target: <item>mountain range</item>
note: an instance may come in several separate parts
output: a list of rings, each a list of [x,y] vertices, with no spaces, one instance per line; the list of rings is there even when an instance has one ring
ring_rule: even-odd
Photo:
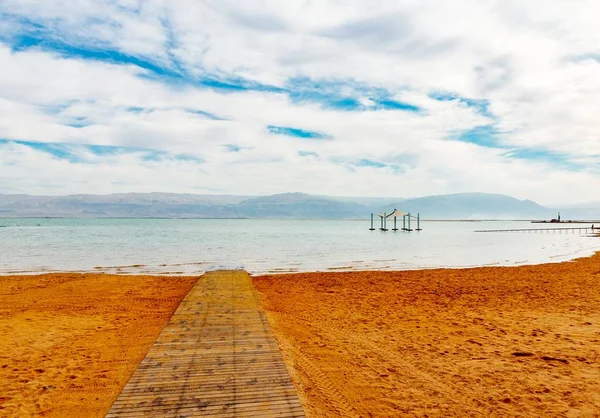
[[[99,218],[124,217],[129,218],[271,218],[322,219],[364,219],[375,213],[390,212],[395,208],[405,212],[420,213],[423,219],[550,219],[560,210],[563,214],[563,219],[600,219],[600,207],[592,203],[563,209],[544,207],[530,200],[521,200],[505,195],[478,193],[470,193],[430,196],[415,198],[373,198],[321,196],[298,193],[287,193],[268,196],[206,195],[194,194],[153,193],[122,193],[124,194],[93,195],[41,196],[0,194],[0,217],[66,217]]]

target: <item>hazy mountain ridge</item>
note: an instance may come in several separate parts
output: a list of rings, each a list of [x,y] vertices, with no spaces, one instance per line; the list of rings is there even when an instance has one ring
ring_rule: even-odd
[[[406,212],[422,212],[427,218],[448,219],[491,219],[546,218],[555,213],[553,209],[546,208],[530,200],[521,200],[505,195],[478,193],[428,196],[404,200],[398,203],[397,207]]]
[[[469,193],[411,198],[373,198],[318,196],[301,193],[288,193],[265,196],[210,195],[163,193],[122,193],[107,195],[33,196],[27,195],[0,195],[0,217],[131,217],[200,218],[292,218],[327,219],[368,218],[371,213],[389,212],[395,208],[406,212],[420,213],[423,219],[548,219],[555,216],[558,209],[545,207],[529,200],[521,200],[505,195],[478,193]],[[563,210],[563,219],[600,219],[600,208],[586,208],[570,208]]]

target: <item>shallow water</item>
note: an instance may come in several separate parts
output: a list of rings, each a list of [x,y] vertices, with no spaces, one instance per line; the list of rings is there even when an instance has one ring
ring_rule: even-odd
[[[0,274],[58,271],[97,271],[139,274],[200,274],[208,270],[223,268],[243,268],[254,274],[273,272],[360,270],[374,269],[387,270],[494,265],[515,265],[562,261],[588,255],[600,250],[600,239],[576,232],[551,233],[479,233],[474,231],[485,229],[532,228],[551,228],[557,225],[509,221],[455,222],[421,221],[422,232],[369,231],[369,222],[365,220],[277,220],[153,219],[0,219]],[[577,228],[590,225],[571,225]]]

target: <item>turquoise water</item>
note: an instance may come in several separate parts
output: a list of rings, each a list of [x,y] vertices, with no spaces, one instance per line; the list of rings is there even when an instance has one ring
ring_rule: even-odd
[[[600,250],[600,239],[574,233],[475,233],[478,229],[534,228],[553,226],[523,222],[444,222],[422,221],[420,232],[369,231],[369,221],[343,220],[232,220],[196,219],[0,219],[0,274],[58,271],[101,271],[113,273],[200,274],[208,270],[222,268],[243,268],[254,274],[274,272],[381,269],[387,270],[492,265],[515,265],[562,261],[591,254]]]

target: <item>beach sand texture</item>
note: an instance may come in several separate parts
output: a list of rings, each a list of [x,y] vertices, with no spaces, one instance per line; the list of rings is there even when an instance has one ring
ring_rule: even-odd
[[[421,416],[436,417],[526,416],[600,417],[600,254],[572,262],[534,266],[392,272],[315,273],[256,277],[254,282],[260,293],[268,316],[309,417],[371,417]]]
[[[587,417],[600,416],[600,254],[573,262],[511,268],[490,268],[388,272],[319,273],[269,276],[253,278],[309,417],[370,416],[548,416]],[[196,279],[83,274],[54,274],[50,275],[0,277],[0,416],[97,417],[103,416]]]
[[[0,417],[103,417],[170,317],[196,280],[192,278],[176,278],[87,274],[48,274],[50,275],[0,277]]]

